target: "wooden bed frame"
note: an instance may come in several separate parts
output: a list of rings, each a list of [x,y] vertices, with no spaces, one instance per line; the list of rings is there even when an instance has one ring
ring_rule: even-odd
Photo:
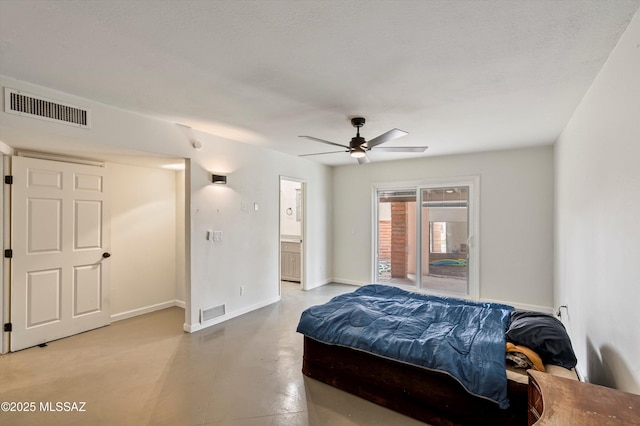
[[[506,410],[501,410],[496,403],[470,394],[454,379],[447,374],[392,360],[345,347],[325,344],[304,336],[303,374],[383,406],[433,425],[527,425],[527,384],[508,380],[508,396],[511,406]]]

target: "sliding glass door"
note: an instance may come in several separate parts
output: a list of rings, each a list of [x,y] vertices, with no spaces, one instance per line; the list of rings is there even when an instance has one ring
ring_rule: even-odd
[[[478,248],[473,247],[474,237],[478,235],[477,205],[478,178],[472,178],[394,188],[388,186],[375,188],[375,222],[374,281],[379,283],[412,287],[434,293],[478,299],[477,270]]]

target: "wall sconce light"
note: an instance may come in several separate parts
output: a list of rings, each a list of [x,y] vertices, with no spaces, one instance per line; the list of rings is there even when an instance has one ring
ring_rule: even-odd
[[[212,183],[215,184],[219,184],[223,185],[227,183],[227,176],[223,175],[212,174]]]

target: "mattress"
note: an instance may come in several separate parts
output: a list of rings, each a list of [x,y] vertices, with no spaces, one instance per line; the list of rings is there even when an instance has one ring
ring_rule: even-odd
[[[360,288],[354,292],[337,296],[325,304],[312,307],[304,311],[297,329],[302,334],[325,344],[343,346],[400,362],[443,373],[452,377],[470,394],[493,401],[505,410],[508,406],[506,365],[505,360],[505,333],[513,307],[494,303],[479,303],[455,298],[441,297],[409,292],[395,287],[371,284]]]

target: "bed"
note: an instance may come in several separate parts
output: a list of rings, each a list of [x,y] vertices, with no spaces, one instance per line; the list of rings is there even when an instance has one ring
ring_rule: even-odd
[[[527,424],[527,386],[526,370],[508,369],[505,360],[506,337],[514,310],[511,306],[493,303],[482,303],[410,292],[395,287],[372,284],[334,298],[325,304],[312,307],[303,312],[297,331],[304,335],[303,374],[433,425],[486,424]]]

